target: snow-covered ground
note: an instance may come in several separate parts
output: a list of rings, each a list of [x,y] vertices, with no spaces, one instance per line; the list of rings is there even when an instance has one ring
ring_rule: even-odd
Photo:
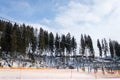
[[[97,77],[97,75],[86,72],[84,72],[81,70],[77,71],[76,69],[43,69],[45,68],[39,69],[27,69],[29,68],[25,69],[13,69],[5,68],[1,68],[0,71],[0,80],[94,80],[98,79],[102,80],[100,79],[104,80],[106,79],[108,80],[108,78],[103,78]],[[119,80],[119,78],[109,78],[110,80],[114,80],[112,79],[117,80],[115,79]]]
[[[74,70],[70,69],[0,69],[0,80],[9,80],[7,79],[16,80],[22,80],[26,79],[37,80],[35,79],[44,80],[54,80],[58,79],[65,80],[76,80],[83,79],[81,80],[88,79],[94,79],[96,78],[92,75],[87,74],[83,72],[82,72],[80,69],[78,73],[77,70],[73,69]]]
[[[5,60],[0,59],[0,64],[2,65],[0,69],[0,80],[59,80],[85,80],[85,79],[89,80],[104,79],[108,79],[108,78],[112,80],[115,79],[115,80],[120,78],[120,71],[119,69],[115,69],[118,71],[113,72],[115,71],[111,72],[107,71],[107,68],[100,63],[104,60],[98,59],[97,57],[94,61],[93,59],[93,63],[91,62],[87,59],[80,59],[68,58],[64,59],[57,57],[56,58],[52,57],[47,57],[41,58],[39,57],[33,62],[28,59],[20,59],[18,58],[14,60],[7,59]],[[111,64],[109,60],[105,60],[103,61],[105,62],[107,66]],[[96,74],[94,71],[96,70],[96,66],[98,68]],[[101,68],[104,68],[104,73],[102,72]],[[118,61],[116,64],[120,64]],[[75,69],[70,68],[70,66],[74,68]],[[103,67],[100,67],[101,64]],[[59,68],[60,69],[55,69],[55,68]],[[97,65],[99,62],[99,66]],[[76,69],[81,68],[78,70]],[[120,65],[116,66],[119,67],[119,66]]]

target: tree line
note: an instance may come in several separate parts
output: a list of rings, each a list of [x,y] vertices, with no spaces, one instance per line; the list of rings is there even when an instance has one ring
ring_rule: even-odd
[[[103,40],[102,38],[101,44],[98,38],[97,42],[97,46],[99,50],[99,56],[102,57],[104,53],[104,56],[108,56],[107,55],[109,51],[112,59],[113,58],[117,56],[118,57],[120,57],[120,45],[117,41],[109,39],[109,43],[108,44],[105,38]]]
[[[9,54],[12,58],[15,55],[20,55],[33,54],[37,53],[39,55],[44,56],[42,55],[55,56],[67,56],[71,55],[71,57],[73,52],[74,54],[77,47],[76,39],[69,33],[66,35],[62,34],[60,37],[57,32],[55,36],[51,31],[50,33],[42,28],[41,27],[39,31],[31,26],[27,25],[27,27],[25,24],[19,25],[16,23],[13,24],[10,22],[0,20],[0,56],[4,55],[5,54]]]
[[[0,57],[1,57],[5,54],[7,54],[13,57],[16,55],[24,55],[28,54],[37,55],[44,56],[42,55],[53,56],[78,56],[78,54],[82,56],[89,56],[94,58],[95,57],[95,53],[93,45],[93,43],[92,39],[90,35],[86,35],[81,34],[80,41],[80,47],[79,52],[80,53],[76,52],[77,48],[77,43],[75,37],[73,36],[69,33],[65,35],[66,34],[59,35],[58,33],[54,34],[52,33],[54,32],[47,32],[49,31],[42,29],[44,28],[40,28],[40,30],[36,29],[31,26],[23,24],[21,25],[16,24],[18,23],[13,23],[1,20],[0,21]],[[102,39],[101,42],[98,38],[97,42],[97,46],[99,51],[99,56],[102,57],[104,52],[104,54],[106,57],[109,51],[112,58],[116,56],[120,56],[120,45],[117,41],[111,40],[109,40],[109,45],[106,40],[107,39]],[[86,53],[89,53],[89,55],[86,55]]]

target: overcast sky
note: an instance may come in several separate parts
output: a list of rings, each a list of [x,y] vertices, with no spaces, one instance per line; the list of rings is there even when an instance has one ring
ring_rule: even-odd
[[[53,31],[54,33],[58,32],[59,34],[64,33],[66,33],[65,34],[69,32],[76,37],[77,41],[79,41],[81,33],[84,34],[89,34],[92,38],[95,43],[98,38],[100,39],[104,38],[108,39],[111,38],[112,40],[116,40],[120,42],[120,0],[0,0],[0,17],[4,17],[15,21],[22,22],[29,24],[39,29],[39,27],[43,27],[45,29],[49,31]],[[96,42],[94,45],[95,48],[96,44]]]

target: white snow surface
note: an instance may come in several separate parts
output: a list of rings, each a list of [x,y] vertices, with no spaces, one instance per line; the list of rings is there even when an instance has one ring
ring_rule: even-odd
[[[0,69],[0,80],[98,80],[96,79],[101,80],[106,80],[102,78],[100,79],[101,78],[97,78],[93,75],[89,73],[84,72],[81,70],[78,71],[74,69],[11,69],[8,68],[4,69]],[[106,79],[109,80],[119,80],[119,78],[109,78],[111,79]]]
[[[81,71],[77,72],[76,70],[64,69],[65,70],[61,69],[37,69],[33,70],[35,69],[30,70],[16,69],[2,69],[0,72],[0,80],[7,80],[9,79],[16,80],[20,79],[21,80],[29,79],[34,80],[38,79],[41,80],[54,80],[58,79],[63,80],[76,80],[83,79],[81,80],[88,79],[93,79],[91,80],[95,79],[95,77],[91,75],[86,75],[86,73],[84,73]]]

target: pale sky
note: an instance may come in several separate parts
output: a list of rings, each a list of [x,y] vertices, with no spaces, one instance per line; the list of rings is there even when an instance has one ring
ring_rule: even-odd
[[[120,42],[120,36],[119,38],[120,30],[120,0],[0,0],[0,17],[4,17],[17,22],[21,22],[32,25],[34,27],[38,28],[42,27],[50,32],[51,31],[55,33],[57,32],[60,34],[65,33],[65,34],[69,32],[74,36],[76,37],[78,44],[79,42],[81,33],[84,34],[88,34],[92,37],[94,44],[95,49],[97,49],[96,46],[96,41],[99,37],[99,39],[106,38],[107,40],[110,38],[113,40],[118,40],[116,41]]]

